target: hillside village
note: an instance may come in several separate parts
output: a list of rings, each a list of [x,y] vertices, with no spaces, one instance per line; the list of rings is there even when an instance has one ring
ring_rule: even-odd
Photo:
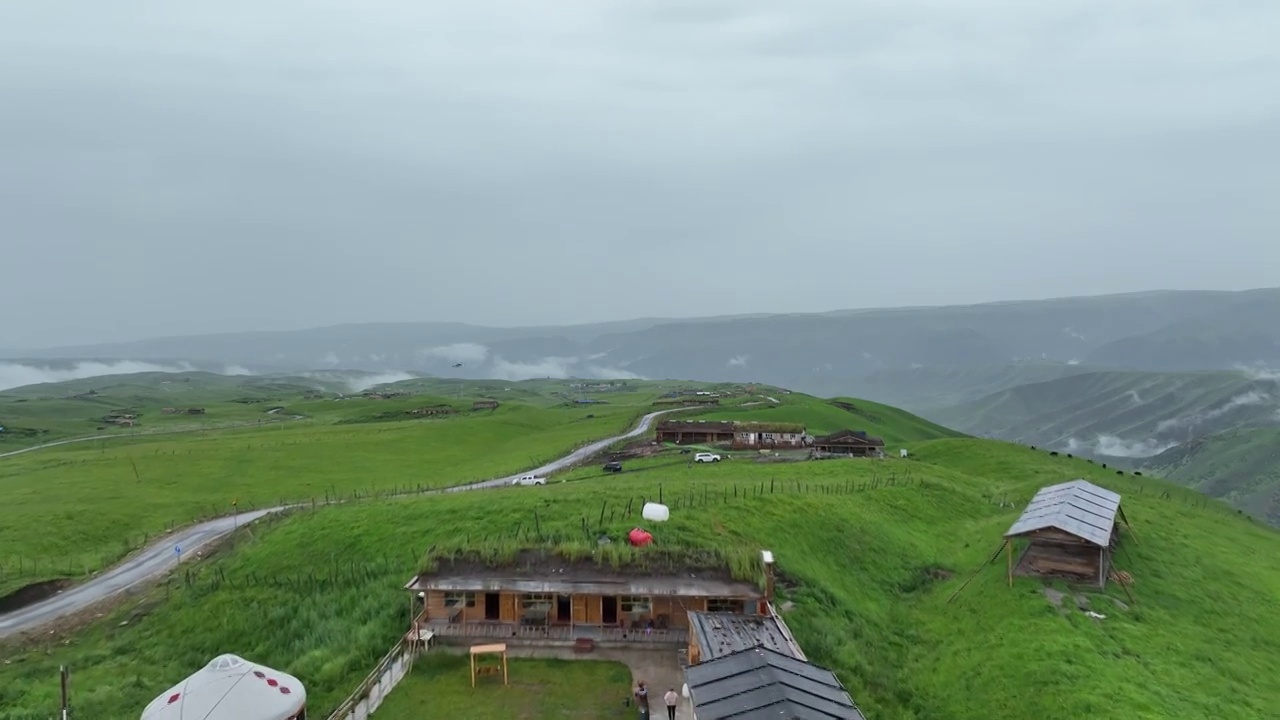
[[[1194,631],[1182,618],[1186,577],[1168,577],[1166,525],[1175,521],[1192,534],[1230,529],[1244,545],[1264,547],[1275,535],[1161,481],[1046,450],[969,438],[887,406],[849,398],[819,399],[768,386],[628,383],[587,387],[545,381],[475,384],[466,393],[449,381],[417,380],[358,396],[227,392],[224,400],[182,405],[149,400],[141,384],[130,387],[132,412],[165,417],[164,408],[200,407],[213,419],[237,412],[282,418],[224,446],[215,433],[194,444],[178,435],[134,440],[151,451],[93,451],[94,462],[124,470],[136,483],[116,490],[147,498],[148,478],[209,466],[214,455],[193,465],[191,451],[244,458],[245,440],[289,464],[267,496],[255,482],[233,487],[237,504],[204,510],[206,518],[303,500],[296,509],[226,527],[228,548],[181,554],[179,575],[140,602],[158,602],[143,626],[105,641],[111,648],[140,632],[163,632],[167,644],[196,647],[183,612],[163,600],[167,592],[252,623],[232,607],[251,588],[291,611],[264,645],[235,630],[195,633],[218,641],[176,673],[170,665],[127,695],[133,717],[164,718],[238,677],[237,692],[217,695],[216,712],[255,719],[246,707],[270,707],[266,720],[319,716],[337,720],[403,716],[456,703],[572,703],[564,688],[596,671],[602,717],[635,717],[638,682],[645,681],[655,713],[674,690],[678,717],[702,720],[784,710],[797,717],[901,719],[905,706],[879,677],[909,673],[920,697],[962,719],[990,710],[995,685],[978,685],[967,701],[943,700],[957,677],[941,666],[924,675],[913,667],[978,652],[1017,677],[991,624],[1001,617],[1028,632],[1058,637],[1079,618],[1107,637],[1157,613],[1192,645],[1244,631],[1198,615]],[[0,563],[0,655],[34,671],[41,634],[5,636],[5,624],[55,601],[62,581],[46,585],[48,562]],[[333,675],[282,649],[321,626],[355,628],[359,617],[381,617],[369,642],[304,641],[327,655],[358,653],[347,671]],[[541,472],[545,486],[515,487],[502,473],[531,465],[530,453],[548,445],[583,450]],[[71,644],[56,655],[73,676],[74,699],[113,673]],[[7,458],[14,482],[56,486],[39,468],[70,445]],[[419,469],[432,461],[428,485],[351,486],[359,467],[386,466],[385,479]],[[1077,707],[1055,690],[1035,712],[1041,718],[1074,717]],[[105,605],[103,623],[130,629],[138,600]],[[924,632],[938,652],[925,658],[890,639]],[[22,682],[41,695],[58,686],[56,666]],[[1265,646],[1234,661],[1240,668],[1280,662]],[[337,451],[320,459],[288,448],[323,439]],[[401,560],[384,556],[409,531],[417,548]],[[496,465],[481,448],[497,448],[533,433]],[[165,541],[139,537],[135,552],[162,552]],[[320,497],[301,495],[311,477],[331,485]],[[368,445],[385,437],[403,438],[393,454]],[[654,405],[673,398],[710,398],[716,404]],[[33,546],[48,535],[34,525],[18,540]],[[122,404],[106,389],[91,402]],[[883,616],[882,606],[910,613],[900,619]],[[75,623],[53,637],[79,638]],[[1267,607],[1261,587],[1248,607]],[[1214,572],[1197,559],[1187,572]],[[1159,641],[1133,636],[1135,649]],[[420,459],[396,470],[399,456]],[[309,561],[321,547],[331,560]],[[203,504],[227,495],[221,486]]]

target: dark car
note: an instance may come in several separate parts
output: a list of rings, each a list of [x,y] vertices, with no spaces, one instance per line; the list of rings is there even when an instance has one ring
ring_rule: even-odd
[[[621,472],[623,468],[621,463],[617,461],[607,462],[603,467],[604,472],[615,472],[613,473]]]

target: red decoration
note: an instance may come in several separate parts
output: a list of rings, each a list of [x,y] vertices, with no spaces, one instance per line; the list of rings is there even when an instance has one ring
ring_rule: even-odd
[[[628,541],[633,546],[640,547],[650,544],[653,540],[652,534],[640,528],[633,528],[628,535]]]
[[[291,690],[288,687],[282,686],[279,689],[281,694],[285,694],[286,695],[291,694]]]
[[[274,687],[278,686],[278,681],[274,679],[269,679],[266,681],[269,686]]]
[[[176,693],[169,697],[167,704],[171,704],[175,702],[180,698],[181,694],[180,693]]]

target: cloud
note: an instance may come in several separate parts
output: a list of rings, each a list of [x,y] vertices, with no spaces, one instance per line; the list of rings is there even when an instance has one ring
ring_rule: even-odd
[[[1233,367],[1253,380],[1272,381],[1280,382],[1280,369],[1269,368],[1261,364],[1250,365],[1238,364]]]
[[[329,351],[325,355],[321,357],[318,363],[326,366],[335,367],[340,363],[340,359],[333,351]]]
[[[513,381],[540,378],[549,378],[562,379],[570,377],[570,370],[577,363],[577,358],[569,357],[548,357],[532,362],[508,362],[495,355],[490,372],[490,376],[495,379],[511,380]]]
[[[1125,393],[1132,401],[1135,404],[1141,404],[1142,400],[1140,396],[1136,390],[1130,390]]]
[[[745,355],[739,355],[729,359],[726,364],[731,367],[744,367],[748,364],[749,356]]]
[[[224,367],[224,368],[221,374],[229,376],[243,376],[254,375],[251,371],[244,367],[236,364],[232,364]]]
[[[1079,359],[1073,358],[1067,361],[1068,366],[1069,365],[1079,365],[1081,361]]]
[[[563,379],[573,377],[608,380],[646,379],[643,376],[622,368],[592,364],[582,365],[578,357],[546,357],[528,362],[509,362],[498,356],[494,356],[492,366],[488,373],[488,378],[514,381],[521,380],[543,378]]]
[[[1157,432],[1163,432],[1174,429],[1191,427],[1199,425],[1222,416],[1240,407],[1264,405],[1271,403],[1273,399],[1269,394],[1254,390],[1232,397],[1227,403],[1220,407],[1205,411],[1162,421],[1156,427]]]
[[[1099,434],[1092,443],[1081,442],[1075,438],[1070,438],[1067,443],[1067,449],[1071,452],[1091,452],[1096,455],[1126,458],[1143,458],[1155,456],[1177,445],[1177,442],[1162,442],[1154,439],[1136,440],[1126,440],[1113,435]]]
[[[389,372],[370,375],[353,375],[347,376],[342,380],[354,392],[360,392],[376,386],[412,379],[416,376],[402,372]]]
[[[0,363],[0,390],[3,390],[37,384],[62,382],[93,377],[150,372],[176,373],[197,371],[195,367],[187,363],[180,363],[176,365],[163,365],[149,362],[124,360],[110,363],[96,362],[81,362],[69,367],[59,367],[39,366],[15,363]]]
[[[424,359],[435,358],[455,363],[482,362],[489,356],[489,349],[483,344],[465,342],[419,349],[417,352],[418,356]]]
[[[1087,338],[1082,334],[1075,330],[1070,327],[1062,328],[1062,333],[1070,337],[1078,339],[1083,341]]]
[[[645,377],[630,371],[619,368],[595,365],[589,365],[585,367],[589,377],[594,379],[613,380],[641,380],[646,379]]]

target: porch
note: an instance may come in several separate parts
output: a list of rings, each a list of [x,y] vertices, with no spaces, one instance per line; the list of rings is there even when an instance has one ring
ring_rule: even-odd
[[[650,628],[631,628],[612,626],[573,624],[520,624],[495,621],[455,622],[419,618],[416,624],[419,631],[428,631],[436,638],[445,640],[449,638],[486,639],[510,641],[571,643],[582,638],[589,638],[598,643],[610,643],[655,646],[686,646],[688,641],[688,630],[682,627]]]

